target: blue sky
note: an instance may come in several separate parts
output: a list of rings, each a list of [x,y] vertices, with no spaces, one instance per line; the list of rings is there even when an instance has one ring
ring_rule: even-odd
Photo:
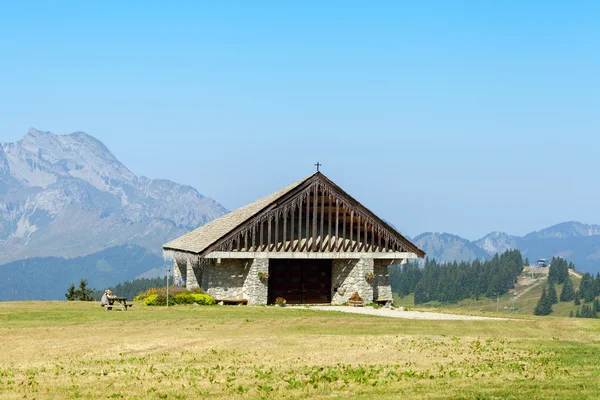
[[[316,160],[324,164],[322,171],[374,211],[411,236],[427,231],[448,231],[474,240],[493,230],[521,235],[567,219],[599,224],[598,156],[600,143],[600,2],[506,1],[440,1],[164,2],[0,2],[0,141],[18,141],[29,127],[65,134],[80,130],[99,138],[136,174],[185,182],[232,210],[312,173]]]

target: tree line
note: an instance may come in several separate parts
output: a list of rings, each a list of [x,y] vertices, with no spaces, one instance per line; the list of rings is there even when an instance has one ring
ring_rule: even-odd
[[[519,250],[509,250],[500,255],[496,254],[491,260],[466,262],[439,263],[434,259],[426,259],[422,269],[417,263],[408,263],[390,269],[390,282],[392,289],[402,297],[414,292],[414,304],[418,305],[431,301],[438,301],[444,303],[454,303],[469,298],[479,299],[481,296],[494,297],[503,295],[513,288],[523,269],[523,260]]]
[[[113,294],[120,297],[124,297],[128,299],[132,299],[141,292],[144,292],[151,288],[166,286],[166,280],[165,276],[160,278],[142,278],[124,282],[107,288],[111,290]],[[91,301],[95,300],[99,301],[104,293],[105,289],[89,289],[87,280],[82,279],[78,288],[73,283],[69,286],[65,295],[66,299],[70,301]],[[169,280],[172,286],[172,276]]]
[[[583,300],[584,304],[573,313],[571,310],[570,316],[580,318],[597,318],[600,307],[600,273],[597,274],[595,278],[589,273],[582,274],[582,279],[580,283],[579,290],[575,290],[574,286],[569,276],[569,269],[575,269],[573,263],[569,263],[564,259],[558,257],[554,257],[551,262],[548,275],[547,286],[543,289],[542,294],[534,310],[534,315],[550,315],[553,311],[552,306],[560,302],[573,302],[575,306],[579,306]],[[555,284],[563,284],[560,297],[557,294]]]

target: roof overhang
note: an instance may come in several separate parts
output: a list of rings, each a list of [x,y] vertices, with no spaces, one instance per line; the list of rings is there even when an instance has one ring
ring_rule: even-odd
[[[410,252],[388,252],[384,253],[370,252],[365,253],[355,252],[241,252],[213,251],[204,256],[204,258],[211,259],[377,259],[396,260],[415,259],[419,258],[417,254]]]

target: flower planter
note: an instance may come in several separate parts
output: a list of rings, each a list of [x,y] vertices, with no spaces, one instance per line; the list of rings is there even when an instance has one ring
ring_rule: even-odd
[[[362,307],[364,306],[364,302],[363,301],[359,301],[349,300],[348,303],[350,306],[357,307]]]

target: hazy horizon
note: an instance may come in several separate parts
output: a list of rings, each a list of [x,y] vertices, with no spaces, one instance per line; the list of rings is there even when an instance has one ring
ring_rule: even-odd
[[[187,184],[233,210],[315,172],[314,162],[321,161],[323,172],[366,206],[412,237],[424,232],[448,232],[474,241],[495,230],[519,236],[568,220],[597,225],[596,149],[600,146],[600,75],[600,28],[597,23],[600,5],[592,1],[574,4],[502,2],[497,4],[470,2],[369,3],[361,2],[246,3],[242,2],[181,4],[177,7],[113,3],[4,4],[0,10],[0,44],[4,61],[0,66],[1,142],[19,141],[30,127],[63,135],[82,130],[100,140],[135,174]]]

